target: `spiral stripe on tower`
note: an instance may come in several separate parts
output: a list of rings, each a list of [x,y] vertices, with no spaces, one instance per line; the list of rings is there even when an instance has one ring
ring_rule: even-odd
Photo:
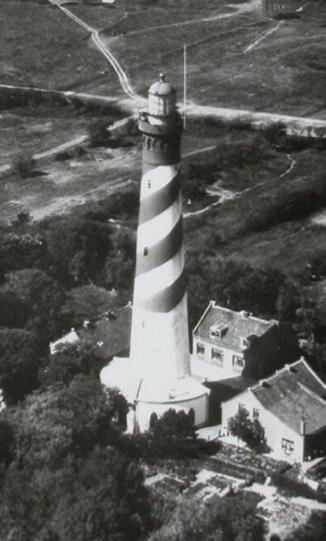
[[[175,164],[155,167],[144,174],[142,179],[140,205],[139,226],[137,236],[137,258],[134,301],[136,305],[153,312],[168,312],[174,309],[185,295],[184,262],[183,258],[182,201],[180,186],[179,165]],[[141,298],[137,298],[137,291],[141,291]]]

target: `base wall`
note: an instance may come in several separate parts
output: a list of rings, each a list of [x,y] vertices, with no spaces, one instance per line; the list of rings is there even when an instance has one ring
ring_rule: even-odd
[[[188,414],[192,410],[194,411],[195,425],[198,426],[204,425],[207,421],[208,417],[208,405],[209,395],[205,393],[205,395],[184,401],[167,403],[154,403],[138,402],[134,409],[131,409],[128,415],[127,424],[127,429],[130,433],[147,431],[150,427],[150,419],[152,414],[155,413],[159,417],[161,416],[170,409],[174,409],[176,411],[183,411]]]

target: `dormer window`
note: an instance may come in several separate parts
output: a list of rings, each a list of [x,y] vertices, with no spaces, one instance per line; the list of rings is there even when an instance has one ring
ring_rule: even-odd
[[[221,340],[227,331],[228,329],[228,327],[224,325],[212,325],[210,328],[210,337],[213,338],[220,340]]]

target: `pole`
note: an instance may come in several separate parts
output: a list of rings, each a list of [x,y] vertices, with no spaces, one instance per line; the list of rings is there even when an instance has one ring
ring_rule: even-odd
[[[183,119],[183,125],[184,131],[186,128],[186,110],[187,90],[187,54],[186,45],[184,42],[184,79],[183,83],[184,91],[184,100]]]

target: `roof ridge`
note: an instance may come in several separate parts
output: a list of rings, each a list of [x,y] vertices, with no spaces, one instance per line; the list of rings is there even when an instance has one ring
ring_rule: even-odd
[[[290,368],[299,363],[306,362],[302,359],[299,359],[290,364],[285,364],[282,368],[275,370],[275,372],[269,376],[260,380],[259,381],[252,389],[253,390],[260,387],[263,383],[267,382],[267,383],[271,380],[279,376],[284,372],[290,372],[289,368]]]
[[[231,312],[240,316],[241,318],[241,313],[247,310],[239,310],[239,311],[228,308],[221,305],[217,305],[215,301],[210,301],[210,303],[213,303],[212,308],[223,310],[229,312]],[[275,323],[279,323],[278,320],[277,320],[273,318],[269,319],[265,319],[255,316],[249,312],[249,316],[245,319],[250,319],[261,322],[266,323],[271,323],[271,322]]]
[[[210,310],[210,309],[215,307],[215,301],[213,300],[211,300],[207,306],[203,313],[199,319],[192,332],[192,334],[196,334],[195,333],[198,329],[200,325]]]
[[[249,319],[250,317],[250,319],[265,323],[269,324],[270,323],[278,324],[279,323],[278,320],[274,319],[275,318],[269,319],[265,319],[257,317],[253,315],[249,315],[248,318]]]
[[[311,396],[317,399],[322,405],[326,406],[326,400],[318,395],[316,392],[309,388],[305,385],[299,381],[298,380],[298,384],[301,389],[305,391]]]
[[[301,361],[308,370],[315,378],[321,385],[324,389],[325,391],[326,389],[326,385],[324,382],[318,375],[311,367],[304,357],[302,357],[296,362],[300,362]]]
[[[297,360],[290,364],[286,363],[282,368],[278,369],[270,376],[259,381],[256,385],[252,387],[252,390],[258,389],[263,383],[267,382],[267,383],[279,376],[284,372],[291,372],[291,368],[299,364],[302,364],[308,368],[312,376],[319,381],[320,381],[324,389],[326,390],[326,386],[319,377],[308,364],[304,358],[300,358]],[[305,387],[299,380],[298,383],[304,386]]]

